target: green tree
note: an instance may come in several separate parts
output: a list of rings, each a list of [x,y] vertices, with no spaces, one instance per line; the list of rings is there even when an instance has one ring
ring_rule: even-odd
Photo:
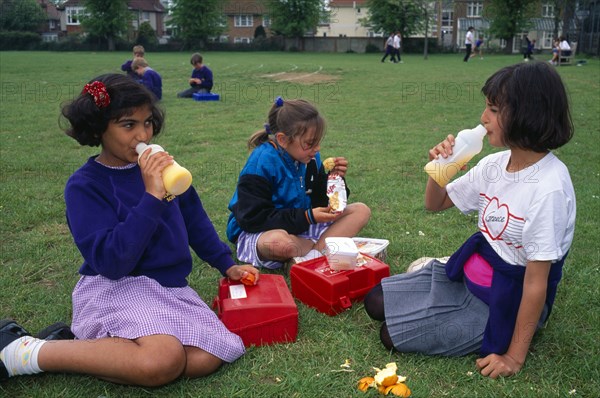
[[[149,22],[146,21],[141,24],[138,31],[136,43],[148,48],[159,43],[155,31],[152,27]]]
[[[403,38],[409,37],[414,34],[423,30],[427,16],[426,16],[424,3],[420,1],[410,0],[368,0],[367,4],[369,8],[368,17],[362,21],[363,25],[370,26],[374,31],[391,32],[400,31]]]
[[[176,0],[172,2],[171,12],[172,11],[170,24],[174,29],[176,37],[183,39],[185,48],[191,48],[195,46],[203,47],[204,44],[209,37],[219,36],[225,29],[226,26],[221,7],[223,0]]]
[[[490,0],[490,3],[483,8],[483,16],[490,20],[490,25],[489,34],[494,37],[506,40],[506,44],[505,53],[511,53],[513,45],[513,38],[531,27],[531,19],[539,15],[540,5],[540,0]]]
[[[266,38],[266,32],[263,26],[261,25],[259,25],[255,30],[254,34],[254,38],[256,39],[261,38],[263,39]]]
[[[27,31],[36,32],[41,25],[46,19],[46,17],[41,7],[37,4],[36,0],[0,0],[0,30],[5,31]]]
[[[328,14],[325,9],[325,3],[321,0],[266,0],[271,20],[271,31],[286,37],[301,38],[309,31],[314,31],[321,20]]]
[[[566,36],[572,40],[574,37],[568,37],[573,34],[575,30],[575,26],[572,26],[571,22],[573,21],[577,4],[577,0],[553,0],[550,4],[554,5],[554,24],[553,37],[559,37],[559,28],[562,21],[562,34]]]
[[[91,37],[106,41],[109,51],[115,51],[115,39],[127,31],[130,23],[131,15],[128,9],[126,0],[84,0],[83,4],[87,13],[81,17],[81,23],[83,28]]]

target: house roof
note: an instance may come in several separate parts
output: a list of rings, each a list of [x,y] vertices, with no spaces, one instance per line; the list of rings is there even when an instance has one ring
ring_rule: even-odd
[[[149,11],[153,12],[162,13],[166,12],[164,7],[159,0],[127,0],[128,9],[133,10]],[[83,6],[83,0],[69,0],[64,3],[62,7],[73,6]]]
[[[534,23],[534,29],[538,31],[553,31],[554,29],[554,19],[552,18],[532,18],[532,22]],[[559,22],[559,30],[560,30],[562,26],[562,22],[563,21]]]
[[[68,6],[82,6],[83,0],[69,0],[64,3],[63,3],[61,7],[64,8]]]
[[[333,8],[338,7],[345,7],[362,6],[366,6],[367,4],[367,0],[331,0],[329,3],[329,7]]]
[[[164,7],[159,0],[130,0],[127,2],[129,10],[134,10],[149,11],[153,12],[162,13],[166,11]]]
[[[46,14],[49,20],[50,19],[56,20],[60,20],[60,14],[54,4],[47,0],[37,0],[37,2],[41,7]]]
[[[458,18],[458,28],[464,30],[468,29],[466,27],[472,26],[476,30],[481,30],[481,29],[485,30],[489,29],[490,25],[489,21],[485,19],[481,18]]]
[[[459,28],[465,30],[469,26],[473,26],[477,30],[484,30],[489,29],[491,23],[487,20],[482,18],[458,18],[458,24]],[[553,18],[532,18],[531,21],[533,25],[531,29],[537,31],[554,31],[554,22]],[[562,29],[562,21],[559,24],[559,30]]]
[[[266,13],[265,3],[260,0],[237,0],[235,1],[225,1],[223,5],[223,10],[224,14],[229,15],[237,15],[246,14],[257,15],[261,15]]]

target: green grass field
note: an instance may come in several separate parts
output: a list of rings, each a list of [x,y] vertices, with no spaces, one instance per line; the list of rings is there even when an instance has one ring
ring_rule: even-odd
[[[363,201],[372,208],[372,220],[361,236],[389,239],[388,260],[392,273],[402,273],[410,262],[419,257],[448,255],[476,230],[476,216],[464,216],[455,209],[435,214],[424,211],[423,198],[426,176],[421,167],[427,162],[427,150],[448,134],[477,125],[485,103],[479,91],[485,79],[501,67],[522,61],[520,56],[488,56],[462,63],[462,55],[403,56],[404,64],[380,63],[381,54],[220,53],[205,53],[205,62],[214,70],[219,103],[177,99],[176,93],[186,88],[191,69],[188,53],[147,53],[148,63],[163,76],[163,105],[167,115],[165,131],[156,140],[191,171],[207,211],[223,239],[229,201],[247,154],[246,139],[262,126],[274,97],[303,98],[315,103],[328,121],[328,131],[321,148],[323,156],[344,156],[351,162],[347,180],[352,192],[351,201]],[[86,376],[49,374],[14,378],[0,386],[0,396],[11,397],[350,397],[379,396],[373,389],[365,395],[356,389],[357,380],[390,361],[396,361],[415,397],[595,397],[600,392],[600,244],[600,159],[597,136],[600,131],[600,62],[595,58],[582,67],[572,66],[559,68],[571,98],[575,133],[573,141],[555,152],[569,167],[577,195],[577,221],[575,238],[548,327],[536,336],[523,371],[516,376],[494,381],[480,376],[474,367],[475,355],[456,359],[387,353],[378,340],[379,324],[370,320],[359,302],[339,316],[329,317],[299,303],[299,333],[296,343],[248,349],[246,356],[205,379],[179,381],[157,390],[115,385]],[[81,261],[65,222],[63,190],[67,177],[99,149],[82,147],[62,132],[59,123],[60,104],[73,98],[90,78],[106,72],[118,72],[130,53],[82,53],[0,52],[0,236],[0,318],[15,318],[33,333],[53,322],[71,320],[71,293]],[[213,302],[220,274],[197,259],[189,282],[208,303]],[[345,359],[351,359],[351,372],[340,371]],[[487,143],[479,157],[494,151]]]

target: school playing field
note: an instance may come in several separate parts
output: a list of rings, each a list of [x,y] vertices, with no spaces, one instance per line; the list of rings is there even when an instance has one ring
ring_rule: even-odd
[[[449,133],[477,125],[484,103],[479,90],[487,77],[503,66],[521,62],[521,56],[493,55],[463,63],[461,55],[403,55],[404,64],[381,63],[379,54],[224,53],[205,53],[205,62],[213,71],[220,102],[200,102],[176,98],[176,93],[186,88],[191,69],[189,53],[148,53],[145,59],[162,75],[166,128],[157,141],[191,172],[206,209],[223,240],[228,212],[226,208],[247,155],[246,139],[262,126],[274,97],[303,98],[315,103],[328,121],[328,132],[322,145],[322,156],[344,156],[351,162],[347,180],[352,192],[351,201],[361,201],[372,207],[372,220],[361,235],[390,240],[387,261],[393,273],[403,272],[411,261],[423,256],[449,256],[476,228],[476,215],[464,216],[455,209],[435,214],[424,211],[423,200],[427,151]],[[555,152],[569,167],[577,195],[577,222],[574,242],[548,327],[536,337],[524,368],[518,376],[494,381],[480,376],[474,366],[475,357],[443,358],[387,353],[378,340],[379,324],[369,319],[360,303],[333,318],[298,303],[299,331],[296,343],[250,348],[244,357],[204,380],[182,380],[157,390],[119,386],[85,376],[51,375],[14,378],[0,386],[0,397],[373,397],[379,394],[371,388],[365,395],[356,389],[358,379],[375,374],[372,368],[396,361],[415,397],[591,397],[600,394],[600,160],[598,141],[600,130],[600,62],[595,58],[584,65],[559,68],[571,96],[575,135],[571,142]],[[99,149],[80,146],[59,129],[60,104],[78,94],[89,79],[102,73],[117,72],[130,53],[88,53],[0,52],[0,318],[14,318],[33,333],[58,320],[69,322],[71,315],[70,293],[78,278],[77,272],[81,259],[65,223],[63,190],[67,177]],[[197,258],[189,282],[210,305],[215,296],[220,275]],[[482,155],[494,150],[486,144]],[[351,368],[339,367],[348,359]]]

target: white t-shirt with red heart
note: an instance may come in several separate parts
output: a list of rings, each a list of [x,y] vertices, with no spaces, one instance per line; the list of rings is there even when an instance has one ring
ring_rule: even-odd
[[[478,210],[478,227],[499,256],[508,263],[525,266],[528,261],[548,261],[555,262],[563,258],[571,246],[574,230],[576,211],[575,194],[567,167],[551,152],[535,164],[515,173],[506,171],[511,151],[502,151],[485,157],[467,173],[446,186],[449,197],[460,211],[466,214]]]

